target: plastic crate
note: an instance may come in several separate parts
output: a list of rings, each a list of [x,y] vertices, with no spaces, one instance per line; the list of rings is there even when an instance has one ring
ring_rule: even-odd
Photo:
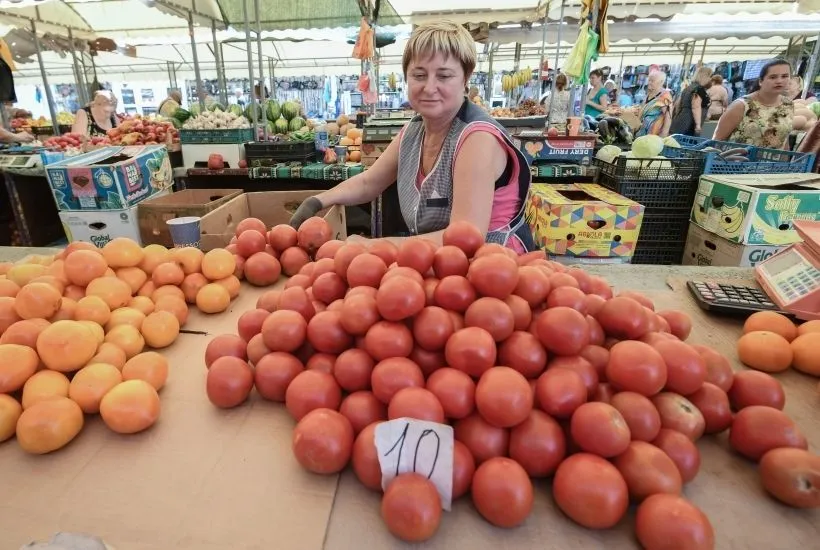
[[[778,173],[806,173],[811,171],[814,164],[815,157],[814,153],[802,153],[783,150],[758,147],[736,143],[677,134],[672,136],[681,146],[680,148],[665,147],[662,154],[666,157],[675,158],[691,156],[693,153],[704,157],[703,174],[755,174]],[[700,150],[707,147],[713,147],[721,151],[727,151],[732,149],[743,148],[748,151],[749,162],[740,162],[725,160],[716,152],[704,152]]]
[[[692,207],[698,186],[698,177],[677,181],[651,180],[619,180],[601,172],[599,178],[599,183],[625,197],[641,204],[647,208],[665,208],[690,211]]]
[[[639,240],[632,258],[631,264],[670,265],[680,265],[682,261],[685,244],[662,242],[664,241],[650,241],[642,242]]]
[[[618,180],[640,182],[653,181],[669,181],[673,182],[690,181],[697,182],[699,177],[703,172],[704,159],[702,155],[680,148],[681,153],[678,158],[665,158],[661,157],[645,159],[628,158],[622,155],[616,158],[612,163],[596,158],[594,160],[594,165],[598,167],[602,174]]]
[[[642,220],[638,243],[642,241],[663,241],[669,243],[673,242],[685,244],[686,239],[689,226],[690,214],[689,210],[671,211],[667,209],[646,209]]]
[[[245,144],[245,155],[249,167],[274,166],[280,163],[290,161],[297,161],[302,162],[311,161],[316,158],[315,142],[283,141],[279,142],[249,142]]]
[[[239,144],[254,140],[253,128],[236,128],[231,129],[196,130],[184,129],[179,129],[180,142],[184,144]]]

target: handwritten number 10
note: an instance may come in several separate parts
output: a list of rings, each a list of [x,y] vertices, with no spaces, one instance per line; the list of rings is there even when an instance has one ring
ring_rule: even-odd
[[[420,434],[416,442],[413,460],[413,472],[417,473],[417,466],[419,455],[420,446],[426,437],[431,436],[435,438],[435,451],[427,478],[430,479],[435,471],[439,454],[441,444],[439,435],[433,429],[425,429]],[[400,473],[400,466],[401,458],[409,427],[409,423],[405,426],[395,444],[385,453],[384,457],[389,456],[392,452],[398,448],[395,474],[397,477]]]

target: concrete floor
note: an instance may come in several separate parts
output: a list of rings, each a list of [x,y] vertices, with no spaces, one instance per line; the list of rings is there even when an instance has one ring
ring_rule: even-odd
[[[59,253],[62,249],[60,248],[34,247],[16,247],[0,246],[0,262],[14,262],[22,259],[30,255],[51,255]]]

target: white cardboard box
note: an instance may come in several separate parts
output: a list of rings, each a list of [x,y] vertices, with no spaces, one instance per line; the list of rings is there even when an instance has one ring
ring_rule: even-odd
[[[727,267],[751,267],[786,248],[786,246],[758,245],[746,245],[730,241],[699,226],[693,222],[690,222],[682,265],[714,266]]]

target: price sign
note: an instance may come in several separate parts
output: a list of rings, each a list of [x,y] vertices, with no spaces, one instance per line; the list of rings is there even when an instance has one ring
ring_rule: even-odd
[[[450,511],[452,497],[454,438],[452,426],[437,423],[407,418],[400,418],[379,424],[375,431],[375,439],[382,475],[382,488],[385,489],[396,476],[405,473],[415,473],[428,478],[436,487],[440,496],[443,509]]]

